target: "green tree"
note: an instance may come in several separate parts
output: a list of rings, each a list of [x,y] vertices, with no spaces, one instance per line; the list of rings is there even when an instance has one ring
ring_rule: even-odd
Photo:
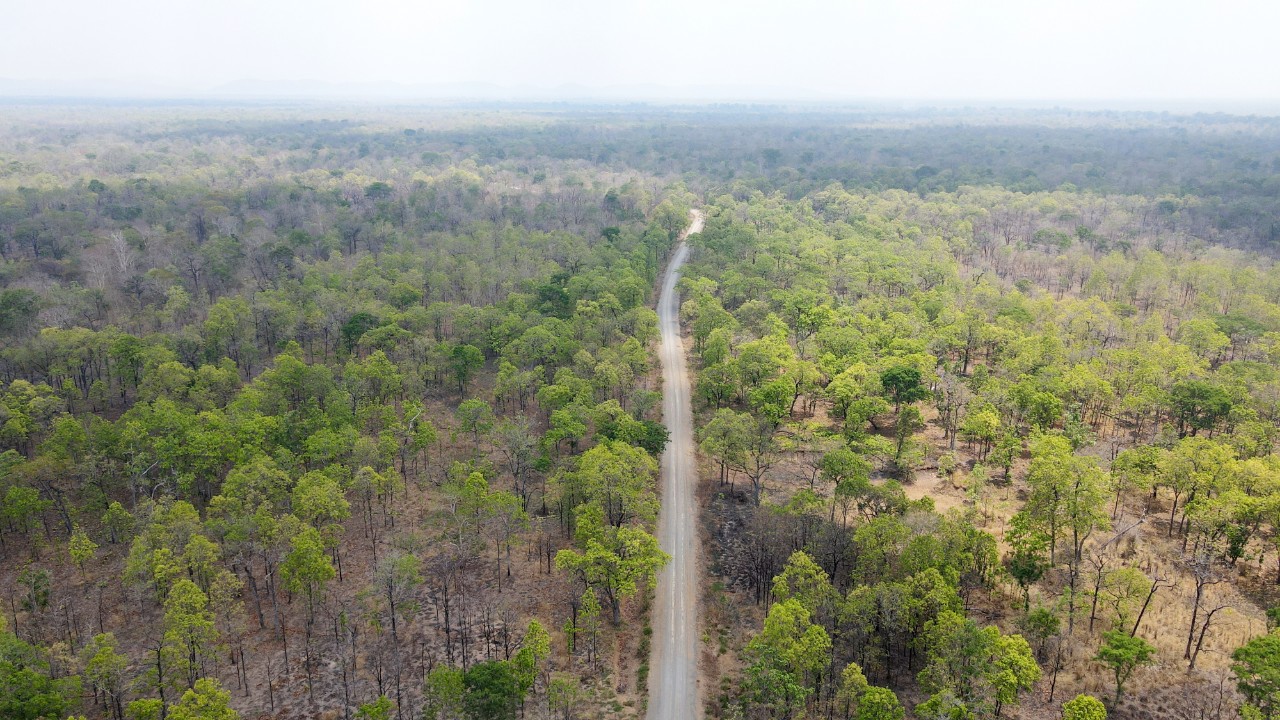
[[[835,522],[835,512],[837,505],[842,509],[841,524],[847,525],[850,506],[872,493],[875,487],[870,483],[871,464],[862,456],[846,447],[827,452],[822,458],[820,470],[821,476],[833,485],[830,521]]]
[[[1021,635],[1001,635],[995,643],[992,656],[992,666],[986,678],[993,688],[995,696],[995,713],[998,718],[1003,708],[1017,703],[1020,695],[1031,689],[1041,676],[1041,669],[1034,659],[1028,643]]]
[[[1030,587],[1041,578],[1050,567],[1049,548],[1049,536],[1035,527],[1027,513],[1019,512],[1012,517],[1005,539],[1011,550],[1006,558],[1006,567],[1010,575],[1018,584],[1024,595],[1024,611],[1029,611],[1029,601]]]
[[[839,685],[836,693],[835,702],[843,717],[849,718],[859,706],[859,701],[870,686],[860,666],[856,663],[849,663],[841,673]]]
[[[720,469],[720,483],[728,484],[730,470],[736,470],[744,465],[749,435],[751,431],[749,415],[726,408],[721,408],[698,431],[700,445],[703,452],[716,459]]]
[[[1069,540],[1071,552],[1068,556],[1068,631],[1074,628],[1076,598],[1085,541],[1096,531],[1111,526],[1107,505],[1111,495],[1110,476],[1099,467],[1095,458],[1073,455],[1069,442],[1061,436],[1041,434],[1032,439],[1032,459],[1027,478],[1031,493],[1024,510],[1033,524],[1049,534],[1050,562],[1056,557],[1060,539]]]
[[[35,720],[64,717],[79,689],[78,678],[74,676],[55,679],[50,676],[48,663],[40,650],[24,642],[11,633],[0,631],[0,718],[19,720]]]
[[[919,409],[913,406],[908,406],[901,409],[895,422],[894,429],[895,448],[894,453],[894,464],[899,473],[903,475],[907,474],[913,464],[911,451],[916,449],[912,441],[913,436],[927,426]]]
[[[213,653],[217,638],[214,616],[208,606],[208,598],[193,581],[183,578],[176,581],[165,599],[164,630],[164,652],[167,657],[167,665],[192,689],[203,674],[205,660]]]
[[[146,698],[130,701],[126,706],[125,711],[125,715],[128,720],[160,720],[161,717],[165,710],[163,701],[155,698]]]
[[[999,414],[995,407],[988,404],[976,404],[969,409],[960,425],[959,431],[971,445],[978,445],[979,459],[984,459],[993,444],[1000,435],[1001,426]]]
[[[339,542],[343,532],[342,522],[351,516],[350,505],[338,480],[323,472],[307,472],[299,478],[292,491],[291,507],[298,518],[318,530],[326,548],[330,550],[340,565]]]
[[[25,566],[18,574],[17,583],[22,592],[21,607],[29,612],[40,613],[48,607],[51,599],[52,581],[51,573],[47,569],[30,566]]]
[[[307,525],[290,538],[290,549],[280,567],[281,576],[288,591],[292,593],[301,593],[306,597],[308,612],[308,624],[314,623],[316,604],[322,595],[325,584],[336,576],[336,572],[324,548],[324,543],[318,530]]]
[[[103,693],[112,718],[120,720],[124,717],[124,706],[122,700],[125,684],[128,658],[118,652],[116,639],[112,633],[96,634],[82,650],[80,654],[84,678],[90,682],[96,690]]]
[[[570,549],[560,550],[556,556],[556,567],[578,573],[589,587],[601,589],[609,603],[614,625],[620,621],[620,602],[637,593],[640,583],[651,583],[656,573],[671,558],[660,549],[656,539],[643,529],[634,527],[611,529],[591,528],[591,524],[579,521],[580,534],[585,536],[584,548],[581,552]]]
[[[476,720],[514,720],[524,696],[518,674],[509,661],[490,661],[474,664],[464,673],[464,683],[465,693],[463,703],[469,718]]]
[[[484,363],[483,353],[473,345],[465,344],[454,345],[450,353],[450,367],[458,384],[459,392],[465,392],[467,384],[474,375],[476,371],[483,367]]]
[[[774,577],[772,589],[774,599],[781,602],[795,597],[812,615],[824,610],[835,601],[836,593],[826,572],[804,551],[796,551],[789,558],[782,571]]]
[[[465,695],[464,672],[458,668],[441,664],[432,669],[427,676],[424,692],[424,705],[423,716],[425,720],[454,720],[462,715],[464,708],[463,704]]]
[[[527,694],[533,687],[545,661],[550,657],[550,635],[537,620],[531,620],[521,643],[521,647],[512,658],[512,664],[519,677],[522,693]]]
[[[1112,670],[1116,686],[1115,702],[1118,704],[1123,695],[1124,687],[1135,671],[1140,667],[1154,663],[1155,647],[1142,638],[1130,635],[1120,630],[1114,630],[1103,633],[1104,641],[1094,659],[1101,662]]]
[[[571,507],[576,508],[585,503],[598,505],[602,511],[606,522],[615,528],[634,521],[650,523],[656,519],[659,504],[654,490],[657,464],[651,455],[639,447],[618,441],[606,441],[589,449],[578,458],[576,471],[568,474],[560,483]]]
[[[1045,656],[1045,647],[1048,639],[1060,633],[1061,622],[1058,616],[1050,609],[1043,607],[1028,611],[1019,622],[1019,628],[1035,650],[1035,655],[1043,661]]]
[[[10,526],[18,529],[27,535],[34,547],[39,538],[36,534],[37,522],[52,503],[42,498],[36,489],[16,484],[9,487],[0,506],[0,511]]]
[[[575,712],[582,698],[582,689],[580,679],[568,673],[553,673],[546,692],[549,709],[554,713],[560,713],[566,720],[575,717]]]
[[[571,637],[571,652],[584,651],[587,664],[593,667],[597,666],[602,627],[600,606],[596,589],[589,587],[582,594],[577,615],[569,619],[570,625],[567,632]]]
[[[1269,633],[1252,639],[1232,653],[1232,670],[1237,679],[1237,686],[1248,704],[1260,713],[1260,717],[1271,718],[1280,712],[1280,631],[1273,630]]]
[[[1186,380],[1175,383],[1170,392],[1170,403],[1171,413],[1177,426],[1180,437],[1194,436],[1200,431],[1213,429],[1230,414],[1233,405],[1230,395],[1224,390],[1208,382],[1200,380]]]
[[[108,528],[110,543],[114,544],[131,538],[134,527],[134,518],[118,501],[112,501],[102,517],[102,522]]]
[[[68,545],[68,552],[80,571],[82,579],[85,579],[85,563],[93,558],[98,546],[79,526],[75,526]]]
[[[922,374],[918,368],[907,365],[896,365],[882,371],[880,375],[880,382],[885,392],[894,404],[896,410],[901,410],[901,406],[929,398],[929,391],[922,383]]]
[[[394,706],[390,699],[384,695],[380,695],[374,702],[362,704],[357,708],[356,717],[360,720],[390,720],[393,714]]]
[[[229,706],[230,692],[223,690],[217,679],[207,678],[200,678],[182,696],[179,702],[170,707],[167,716],[168,720],[239,720],[239,714]]]
[[[478,443],[480,435],[488,432],[493,426],[494,416],[491,406],[483,400],[475,399],[469,399],[462,402],[455,411],[455,416],[462,431],[472,433],[474,441]]]
[[[743,654],[750,665],[747,674],[748,687],[758,702],[788,714],[799,707],[810,693],[829,657],[832,645],[830,637],[823,627],[812,622],[810,613],[799,600],[793,597],[773,605],[766,617],[762,631],[748,642]]]
[[[1062,709],[1062,720],[1106,720],[1107,714],[1105,705],[1095,697],[1085,694],[1081,694],[1063,704]]]
[[[903,720],[905,716],[905,710],[900,703],[897,697],[890,689],[881,687],[869,687],[860,697],[854,720]]]
[[[1005,706],[1016,702],[1020,694],[1030,689],[1040,677],[1041,672],[1025,639],[1018,635],[1003,635],[993,626],[981,628],[971,620],[947,609],[925,624],[925,642],[930,662],[918,676],[923,688],[941,701],[948,693],[971,712],[989,712],[998,717]]]

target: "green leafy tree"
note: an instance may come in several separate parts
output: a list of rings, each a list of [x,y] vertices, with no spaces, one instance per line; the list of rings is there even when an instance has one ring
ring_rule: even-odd
[[[290,549],[280,567],[281,576],[288,592],[304,594],[307,602],[309,624],[314,622],[317,601],[321,598],[326,584],[336,576],[336,572],[324,548],[324,542],[317,530],[307,524],[290,539]]]
[[[998,718],[1003,708],[1017,703],[1021,694],[1030,690],[1041,677],[1041,669],[1033,657],[1028,643],[1021,635],[1001,635],[996,642],[992,655],[992,666],[986,678],[994,690],[995,700],[995,713]]]
[[[558,713],[567,720],[576,717],[575,713],[582,700],[583,693],[580,679],[568,673],[554,673],[548,685],[547,692],[547,699],[549,710],[554,713]]]
[[[958,432],[972,445],[977,445],[979,452],[979,459],[985,459],[991,447],[1000,436],[1001,425],[998,410],[989,404],[982,404],[971,408],[964,417]]]
[[[1232,670],[1237,679],[1237,686],[1249,706],[1257,710],[1260,717],[1271,718],[1280,713],[1280,631],[1274,630],[1268,634],[1256,637],[1232,653]]]
[[[468,717],[474,720],[515,720],[524,695],[518,674],[509,661],[490,661],[474,664],[464,673],[464,683],[465,693],[463,701]]]
[[[25,566],[19,573],[17,578],[18,586],[22,593],[20,606],[29,612],[38,613],[43,612],[50,604],[52,588],[52,575],[47,569],[29,566]]]
[[[894,693],[890,689],[881,687],[869,687],[860,697],[854,720],[905,720],[905,710]]]
[[[1037,657],[1043,661],[1045,657],[1045,648],[1048,640],[1059,633],[1061,628],[1061,622],[1058,616],[1050,609],[1043,607],[1028,611],[1019,622],[1019,628],[1024,636],[1032,646]]]
[[[1041,672],[1025,639],[1018,635],[1003,635],[993,626],[981,628],[971,620],[947,609],[925,625],[925,644],[929,654],[929,663],[919,676],[922,686],[940,702],[951,695],[970,712],[988,712],[998,717],[1005,706],[1016,703],[1019,696],[1039,680]]]
[[[351,516],[350,504],[338,480],[326,473],[312,471],[301,476],[292,490],[291,505],[295,515],[318,531],[325,547],[341,565],[340,541],[344,529],[341,523]]]
[[[380,695],[374,702],[362,704],[357,708],[356,717],[360,720],[390,720],[393,714],[394,706],[391,700],[386,695]]]
[[[992,450],[989,459],[993,465],[1001,468],[1004,482],[1009,483],[1014,462],[1022,450],[1022,438],[1015,432],[1003,432],[997,440],[995,446]]]
[[[550,657],[550,635],[537,620],[531,620],[521,643],[521,647],[512,658],[512,664],[519,677],[522,693],[527,694],[533,687],[545,661]]]
[[[918,368],[907,365],[896,365],[882,371],[880,375],[880,383],[885,393],[893,403],[896,409],[900,411],[904,405],[926,399],[929,395],[928,388],[922,384],[922,374]]]
[[[849,663],[841,673],[840,680],[835,699],[835,705],[845,719],[851,717],[854,711],[858,709],[860,700],[870,686],[860,666],[856,663]]]
[[[900,474],[907,474],[913,464],[913,450],[918,450],[911,438],[926,427],[923,417],[919,409],[913,406],[908,406],[901,409],[895,422],[894,429],[894,464]]]
[[[588,586],[599,589],[609,602],[612,620],[615,625],[620,621],[620,605],[622,600],[637,593],[640,583],[650,584],[658,570],[669,560],[669,556],[661,550],[656,539],[643,529],[635,527],[608,529],[600,528],[598,523],[585,523],[579,520],[579,534],[584,537],[584,549],[580,551],[569,549],[560,550],[556,556],[556,566],[563,570],[578,573]]]
[[[39,540],[35,532],[42,515],[53,503],[42,498],[36,489],[16,484],[9,487],[0,506],[0,511],[11,526],[26,534],[33,545]]]
[[[1201,431],[1213,429],[1229,415],[1233,406],[1232,399],[1226,391],[1208,382],[1200,380],[1185,380],[1174,384],[1170,392],[1170,401],[1171,413],[1178,428],[1179,437],[1194,436]]]
[[[455,416],[459,424],[459,429],[472,434],[474,442],[479,442],[480,435],[488,432],[493,426],[494,416],[491,406],[483,400],[473,399],[464,400],[455,411]]]
[[[1104,641],[1095,658],[1112,670],[1116,686],[1115,703],[1119,703],[1123,695],[1125,685],[1138,668],[1154,663],[1156,648],[1142,638],[1128,635],[1125,631],[1114,630],[1103,633]]]
[[[570,624],[567,634],[571,635],[571,652],[583,651],[587,664],[593,668],[597,666],[600,647],[600,642],[602,630],[601,609],[596,590],[589,587],[582,593],[579,609],[576,616],[570,618]]]
[[[218,639],[214,616],[210,610],[207,596],[195,583],[183,577],[175,582],[165,600],[164,629],[164,650],[169,668],[192,689],[203,674],[205,662],[213,652]]]
[[[490,515],[492,493],[488,482],[481,472],[471,472],[464,478],[452,480],[443,486],[444,495],[447,502],[448,524],[452,539],[460,550],[467,552],[475,552],[481,541],[481,535],[484,521]]]
[[[80,571],[82,579],[85,579],[85,563],[93,559],[98,546],[80,527],[76,526],[69,541],[68,552]]]
[[[775,600],[784,601],[794,598],[801,603],[806,610],[815,615],[835,602],[836,593],[826,572],[804,551],[796,551],[791,555],[783,569],[773,580],[772,590]]]
[[[238,720],[240,716],[230,705],[230,692],[223,690],[217,679],[207,678],[200,678],[182,696],[178,702],[170,707],[167,714],[168,720]]]
[[[64,717],[79,690],[79,679],[73,676],[56,679],[50,676],[48,663],[40,650],[24,642],[9,632],[0,631],[0,718],[19,720],[35,720]]]
[[[124,706],[122,701],[128,665],[128,658],[119,653],[116,640],[112,633],[96,634],[82,650],[80,654],[84,678],[90,682],[96,690],[103,693],[112,718],[119,720],[124,717]]]
[[[1081,694],[1063,704],[1062,709],[1062,720],[1106,720],[1107,713],[1105,705],[1095,697],[1085,694]]]
[[[159,720],[166,709],[162,700],[154,698],[145,698],[131,701],[126,705],[125,712],[125,717],[129,720]]]
[[[729,472],[744,466],[751,419],[746,413],[739,413],[727,408],[721,408],[698,431],[700,445],[703,452],[716,459],[720,470],[720,483],[726,484],[730,481]]]
[[[1029,611],[1030,586],[1041,579],[1050,566],[1049,549],[1050,540],[1048,535],[1034,526],[1029,515],[1024,512],[1018,512],[1012,517],[1005,539],[1010,548],[1006,561],[1006,567],[1010,575],[1018,584],[1024,595],[1024,610]]]
[[[811,694],[819,674],[826,663],[832,647],[830,636],[822,626],[812,622],[810,613],[799,600],[794,597],[772,605],[761,633],[750,640],[743,653],[751,666],[746,673],[748,689],[759,703],[787,714],[802,706],[804,699]]]
[[[429,672],[425,683],[423,716],[425,720],[454,720],[462,715],[464,708],[463,704],[466,690],[464,680],[464,672],[459,668],[439,664]]]
[[[102,516],[102,521],[109,531],[109,541],[113,544],[130,539],[133,532],[135,521],[133,516],[117,501],[112,501]]]
[[[484,355],[479,349],[472,345],[466,344],[460,344],[453,347],[450,353],[450,367],[458,384],[459,392],[465,392],[467,384],[477,371],[484,366]]]
[[[773,648],[767,646],[759,648],[757,656],[743,669],[743,693],[749,703],[767,713],[769,717],[790,718],[803,709],[805,700],[813,690],[798,681],[794,675],[785,669],[784,661]]]
[[[1068,630],[1074,629],[1077,592],[1085,543],[1094,532],[1111,526],[1107,505],[1111,495],[1110,476],[1100,468],[1095,458],[1075,455],[1066,439],[1060,436],[1041,434],[1031,440],[1032,460],[1027,479],[1031,492],[1024,510],[1033,525],[1048,533],[1050,560],[1056,558],[1060,540],[1069,541],[1068,570]]]
[[[657,517],[658,502],[654,488],[658,465],[651,455],[639,447],[618,441],[604,441],[579,456],[576,471],[567,474],[560,483],[567,505],[575,509],[586,503],[599,506],[607,523],[614,527],[637,521],[651,524]]]

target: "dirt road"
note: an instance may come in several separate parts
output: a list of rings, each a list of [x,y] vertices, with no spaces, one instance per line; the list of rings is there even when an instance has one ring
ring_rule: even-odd
[[[668,265],[657,308],[659,317],[664,385],[663,418],[670,435],[661,463],[663,496],[657,531],[662,548],[673,557],[658,577],[653,620],[652,653],[650,663],[648,720],[694,720],[702,716],[698,680],[699,633],[697,604],[699,581],[697,518],[695,502],[696,472],[689,377],[679,323],[679,297],[675,286],[689,250],[683,240]],[[703,226],[703,214],[696,210],[685,236],[699,232]]]

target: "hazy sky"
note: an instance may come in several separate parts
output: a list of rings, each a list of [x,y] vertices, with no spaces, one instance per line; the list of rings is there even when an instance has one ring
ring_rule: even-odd
[[[0,79],[35,81],[48,88],[126,82],[199,93],[238,81],[430,84],[485,82],[516,89],[586,86],[717,86],[793,97],[818,93],[838,98],[1011,99],[1280,99],[1280,2],[1273,0],[875,0],[415,0],[0,0]]]

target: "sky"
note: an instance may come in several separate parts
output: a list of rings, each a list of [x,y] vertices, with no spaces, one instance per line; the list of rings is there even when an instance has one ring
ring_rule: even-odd
[[[1280,101],[1280,47],[1273,38],[1280,25],[1280,2],[1261,0],[778,0],[160,0],[0,0],[0,94],[200,95],[237,93],[482,94],[704,96],[708,99],[931,100],[1091,100],[1129,103],[1153,100]]]

